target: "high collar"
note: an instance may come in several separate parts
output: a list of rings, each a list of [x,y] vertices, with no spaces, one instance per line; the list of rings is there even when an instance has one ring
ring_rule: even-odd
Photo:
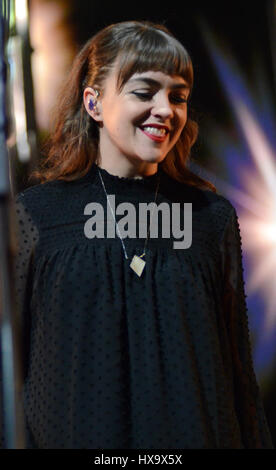
[[[99,173],[100,172],[104,183],[109,190],[119,190],[125,188],[142,188],[155,188],[159,178],[160,178],[160,183],[164,176],[164,172],[159,165],[157,172],[152,175],[146,176],[139,178],[123,177],[112,174],[106,170],[100,167],[94,162],[87,174],[84,178],[88,179],[98,186],[102,186],[102,184]]]

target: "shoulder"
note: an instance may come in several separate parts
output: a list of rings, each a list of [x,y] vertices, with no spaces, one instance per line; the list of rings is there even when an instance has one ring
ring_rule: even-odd
[[[170,200],[185,203],[192,203],[192,220],[194,233],[198,233],[198,236],[206,237],[210,240],[216,241],[218,245],[223,238],[225,232],[230,223],[236,216],[236,210],[230,200],[220,193],[207,189],[186,183],[177,181],[171,177],[166,178],[168,191],[166,195]]]
[[[47,199],[55,194],[59,194],[62,192],[64,192],[65,186],[62,181],[51,181],[39,184],[31,186],[20,192],[15,195],[15,202],[20,201],[27,204],[34,200],[38,199],[40,202]]]
[[[92,184],[89,178],[81,178],[71,181],[58,180],[50,181],[32,186],[15,195],[15,204],[25,209],[39,229],[46,229],[55,225],[66,224],[74,220],[79,220],[87,203],[98,198],[98,187]]]
[[[223,238],[228,226],[233,224],[237,217],[236,209],[235,208],[231,201],[221,194],[212,192],[211,190],[205,190],[196,188],[195,192],[197,201],[201,203],[193,205],[193,213],[197,214],[197,207],[199,207],[198,214],[199,223],[202,228],[206,227],[207,232],[216,235],[216,238],[220,243]]]
[[[18,193],[14,196],[15,207],[17,211],[24,212],[37,219],[36,215],[44,209],[48,204],[51,197],[52,190],[56,191],[56,187],[57,185],[52,182],[47,182],[49,183],[39,184],[29,187],[22,191]]]
[[[35,185],[28,188],[23,191],[16,194],[14,198],[16,207],[23,208],[32,218],[35,223],[39,225],[43,220],[48,219],[60,212],[62,213],[67,208],[71,198],[75,196],[76,185],[63,181],[56,180]]]
[[[217,192],[208,189],[204,189],[200,187],[177,181],[174,179],[169,179],[170,195],[176,200],[181,200],[181,202],[188,202],[192,203],[192,207],[193,213],[198,214],[200,218],[205,217],[210,221],[210,223],[215,221],[221,225],[225,225],[231,216],[235,215],[235,208],[228,198]]]
[[[206,207],[206,211],[207,211],[213,216],[227,222],[231,216],[233,216],[236,212],[235,208],[231,201],[221,194],[208,190],[197,189],[200,194],[201,199],[205,202]]]

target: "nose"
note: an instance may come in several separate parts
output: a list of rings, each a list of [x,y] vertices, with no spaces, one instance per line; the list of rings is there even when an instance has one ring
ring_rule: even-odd
[[[154,105],[152,109],[152,115],[157,117],[161,117],[163,119],[167,119],[173,117],[173,109],[168,97],[166,93],[164,93],[158,92],[155,97],[155,101]]]

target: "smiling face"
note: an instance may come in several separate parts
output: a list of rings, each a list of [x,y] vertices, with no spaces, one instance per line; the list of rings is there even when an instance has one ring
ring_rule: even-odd
[[[84,101],[86,109],[93,119],[99,122],[99,152],[101,160],[105,162],[112,161],[115,167],[123,167],[123,161],[128,160],[128,166],[146,169],[160,163],[174,146],[178,140],[187,120],[187,100],[189,93],[189,87],[183,78],[179,76],[171,76],[159,71],[149,71],[141,73],[135,73],[125,84],[120,92],[117,89],[117,71],[115,67],[107,78],[104,85],[104,94],[101,93],[97,101],[97,110],[89,110],[88,104],[90,99],[95,97],[92,88],[86,88],[84,95]]]

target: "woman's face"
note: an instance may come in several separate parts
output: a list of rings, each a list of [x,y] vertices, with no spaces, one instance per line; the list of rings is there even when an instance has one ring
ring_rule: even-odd
[[[162,161],[178,140],[187,120],[187,100],[189,93],[189,87],[181,76],[170,76],[162,72],[150,71],[134,74],[126,83],[120,93],[116,90],[117,71],[115,67],[106,80],[104,88],[104,95],[100,94],[97,100],[97,111],[90,111],[88,107],[89,100],[94,96],[88,91],[92,88],[87,88],[84,93],[84,101],[88,112],[100,125],[100,154],[111,159],[126,158],[135,163],[141,162],[158,163]]]

